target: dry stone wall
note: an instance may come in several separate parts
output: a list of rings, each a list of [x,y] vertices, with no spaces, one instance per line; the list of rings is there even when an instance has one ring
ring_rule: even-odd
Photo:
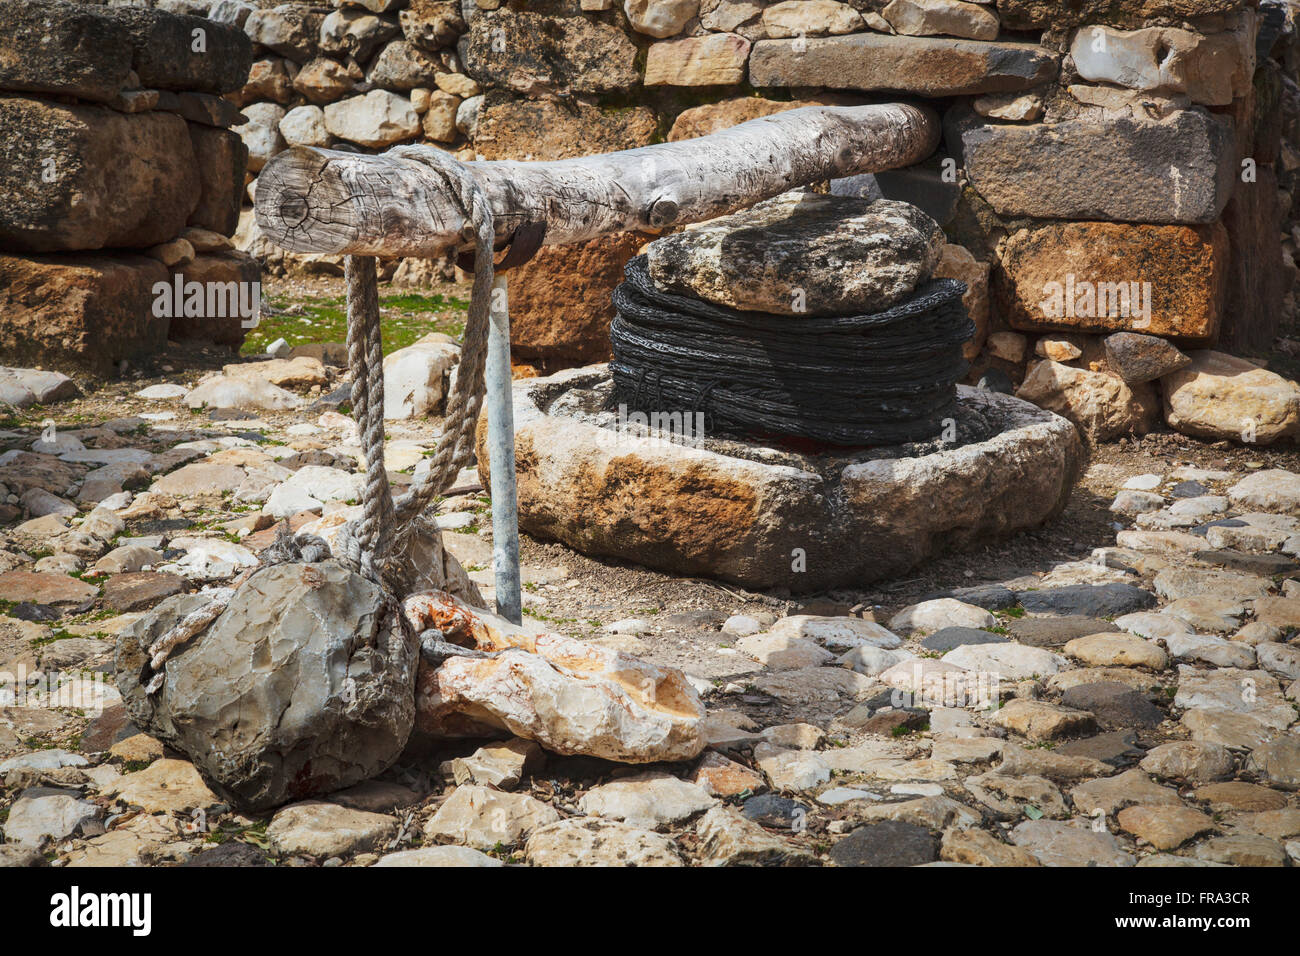
[[[254,46],[248,83],[227,95],[248,121],[236,127],[249,151],[249,196],[256,190],[255,174],[274,153],[296,143],[375,151],[400,143],[425,142],[467,159],[555,159],[691,137],[800,105],[921,98],[942,112],[945,134],[940,153],[918,168],[829,183],[832,192],[909,200],[936,217],[952,242],[938,271],[969,282],[968,305],[978,326],[970,380],[1016,390],[1028,379],[1039,401],[1066,409],[1116,393],[1143,413],[1118,417],[1125,428],[1147,428],[1161,400],[1157,384],[1120,380],[1102,337],[1119,332],[1161,336],[1186,349],[1265,350],[1294,318],[1296,171],[1300,164],[1300,35],[1297,0],[1082,0],[1065,4],[1023,0],[540,0],[341,0],[287,3],[268,0],[158,0],[158,4],[240,28]],[[608,355],[609,290],[646,236],[624,235],[549,251],[512,275],[515,358],[545,371]],[[342,271],[336,258],[286,255],[261,238],[246,203],[236,240],[273,270]],[[439,267],[410,261],[388,264],[387,275],[418,279]],[[1278,400],[1300,416],[1300,398],[1287,391]]]
[[[120,370],[120,363],[157,349],[172,335],[237,345],[243,339],[243,317],[230,310],[229,283],[242,284],[245,302],[261,277],[257,261],[232,247],[243,193],[247,149],[232,128],[241,119],[237,107],[222,96],[243,88],[252,60],[252,43],[235,26],[164,9],[59,0],[0,0],[0,195],[0,359],[17,365],[38,364],[108,376]],[[189,310],[175,289],[194,291],[193,282],[204,288],[201,305],[192,299]]]

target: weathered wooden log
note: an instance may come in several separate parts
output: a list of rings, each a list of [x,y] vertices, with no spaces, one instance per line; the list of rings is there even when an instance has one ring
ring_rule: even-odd
[[[907,166],[926,158],[937,146],[941,129],[936,115],[925,107],[897,104],[848,107],[806,107],[760,118],[700,138],[577,159],[549,162],[489,161],[462,164],[484,189],[493,210],[498,248],[524,223],[545,223],[545,245],[559,245],[628,229],[656,229],[714,218],[793,188],[834,178]],[[464,244],[462,215],[439,172],[415,160],[390,153],[375,155],[301,147],[276,155],[261,172],[256,193],[256,219],[267,239],[292,252],[430,257]]]

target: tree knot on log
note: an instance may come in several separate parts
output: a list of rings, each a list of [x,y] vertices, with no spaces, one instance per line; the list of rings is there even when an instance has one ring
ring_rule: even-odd
[[[282,198],[277,208],[278,215],[288,228],[294,228],[299,226],[307,220],[310,208],[306,196],[290,194]]]
[[[650,206],[646,214],[646,220],[649,225],[656,228],[662,228],[672,225],[680,215],[680,208],[677,202],[664,196],[655,200]]]

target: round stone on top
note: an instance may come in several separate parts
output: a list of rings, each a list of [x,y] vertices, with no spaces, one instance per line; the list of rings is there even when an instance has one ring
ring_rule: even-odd
[[[659,289],[690,296],[727,308],[799,316],[866,314],[883,311],[901,302],[932,275],[946,240],[940,227],[922,211],[905,202],[832,196],[793,190],[747,209],[656,240],[648,246],[648,272]]]

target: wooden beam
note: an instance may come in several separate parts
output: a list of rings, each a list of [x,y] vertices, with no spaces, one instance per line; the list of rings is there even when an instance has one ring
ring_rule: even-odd
[[[462,164],[485,190],[492,208],[499,247],[525,222],[546,222],[545,245],[563,244],[630,229],[657,229],[715,218],[794,188],[830,179],[911,165],[928,157],[939,144],[940,126],[937,115],[927,107],[899,104],[848,107],[806,107],[760,118],[699,138],[600,155],[553,162],[490,161]],[[373,155],[299,146],[276,155],[257,180],[255,217],[266,238],[292,252],[432,257],[465,245],[462,217],[441,176],[426,164],[391,153]]]

